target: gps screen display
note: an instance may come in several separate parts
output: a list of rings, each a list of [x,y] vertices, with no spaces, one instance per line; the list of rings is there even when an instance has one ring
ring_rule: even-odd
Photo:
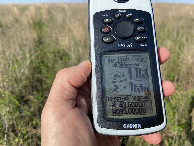
[[[103,74],[103,84],[104,98],[105,104],[104,104],[106,111],[106,117],[113,119],[133,119],[138,118],[151,117],[156,115],[156,111],[154,95],[153,89],[151,72],[149,55],[146,52],[141,54],[127,54],[105,55],[102,56]]]

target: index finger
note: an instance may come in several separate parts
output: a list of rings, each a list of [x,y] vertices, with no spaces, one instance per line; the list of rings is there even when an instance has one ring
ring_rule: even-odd
[[[163,47],[159,47],[158,50],[158,52],[160,64],[162,64],[167,61],[170,57],[170,52],[167,48]]]

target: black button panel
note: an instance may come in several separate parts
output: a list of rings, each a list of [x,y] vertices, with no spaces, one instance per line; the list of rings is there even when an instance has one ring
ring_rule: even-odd
[[[104,38],[102,39],[104,43],[108,43],[106,44],[113,43],[115,40],[116,39],[112,36],[104,36],[106,37],[102,37]]]
[[[102,18],[101,34],[110,34],[107,36],[102,35],[102,42],[105,43],[112,43],[116,41],[116,38],[119,38],[118,41],[121,40],[132,39],[137,43],[142,43],[146,42],[148,38],[147,38],[146,34],[147,28],[144,27],[146,22],[144,19],[147,17],[142,17],[142,15],[140,15],[140,17],[130,12],[123,13],[117,12],[119,13],[114,13],[111,15],[109,15],[105,14],[103,20]],[[103,25],[104,23],[104,27]]]

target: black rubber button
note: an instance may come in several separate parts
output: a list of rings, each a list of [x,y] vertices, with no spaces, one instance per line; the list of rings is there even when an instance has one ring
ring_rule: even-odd
[[[134,28],[132,24],[128,22],[120,22],[116,24],[114,30],[116,34],[119,38],[124,38],[122,39],[128,38],[132,36],[134,32]]]
[[[137,24],[142,24],[143,22],[143,18],[136,18],[132,21]]]
[[[141,43],[145,42],[147,39],[148,38],[144,35],[138,35],[140,36],[136,36],[135,39],[136,42]]]
[[[126,19],[129,19],[133,16],[131,15],[133,14],[129,13],[125,15]]]
[[[146,31],[146,28],[142,26],[138,26],[140,27],[137,27],[137,31],[142,33]]]
[[[103,19],[103,21],[104,24],[109,24],[113,23],[113,19],[111,18],[107,18]]]
[[[121,18],[121,14],[119,13],[115,14],[114,16],[117,20]]]
[[[106,37],[102,37],[104,38],[102,39],[104,43],[108,43],[106,44],[110,43],[113,43],[115,40],[116,39],[112,36],[104,36]]]
[[[104,34],[109,34],[107,33],[111,32],[111,27],[107,26],[103,27],[102,26],[101,32]]]

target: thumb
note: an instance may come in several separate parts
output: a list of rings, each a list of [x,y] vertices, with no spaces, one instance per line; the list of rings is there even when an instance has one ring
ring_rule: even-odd
[[[87,80],[88,77],[91,71],[91,65],[90,61],[85,61],[80,64],[80,65],[68,68],[63,69],[57,73],[56,77],[52,86],[48,99],[48,101],[52,101],[52,102],[60,104],[65,102],[69,103],[70,102],[75,101],[77,93],[77,88],[81,87]]]

